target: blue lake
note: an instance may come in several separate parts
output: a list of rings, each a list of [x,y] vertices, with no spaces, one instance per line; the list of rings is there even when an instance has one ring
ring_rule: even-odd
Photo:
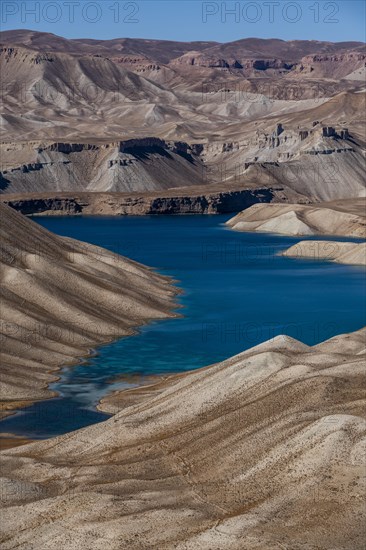
[[[179,311],[184,317],[151,323],[141,328],[138,334],[99,348],[95,356],[76,366],[61,370],[61,380],[51,386],[61,397],[36,404],[2,421],[0,431],[36,438],[50,437],[103,420],[108,416],[95,410],[96,402],[110,391],[132,385],[116,380],[122,375],[144,376],[185,371],[215,363],[280,334],[287,334],[312,345],[340,333],[359,329],[366,324],[365,310],[366,300],[364,269],[315,260],[297,260],[280,257],[278,253],[301,239],[267,234],[236,233],[222,225],[230,216],[198,216],[105,217],[77,217],[33,218],[40,224],[53,232],[96,244],[156,268],[162,273],[172,276],[183,291],[178,300],[183,307]]]

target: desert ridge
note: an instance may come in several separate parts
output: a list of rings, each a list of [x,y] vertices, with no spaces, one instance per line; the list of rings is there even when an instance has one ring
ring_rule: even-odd
[[[19,545],[46,547],[50,538],[68,550],[79,548],[136,548],[222,549],[301,547],[315,548],[362,549],[364,540],[360,526],[364,521],[363,490],[365,435],[365,330],[342,335],[312,347],[285,336],[280,336],[216,365],[181,375],[173,376],[154,385],[153,392],[132,390],[126,404],[122,393],[110,403],[115,415],[105,422],[49,440],[5,451],[1,455],[4,500],[2,514],[5,549]],[[164,522],[164,529],[156,529],[157,522]],[[135,391],[138,395],[134,403],[130,396]]]
[[[88,355],[95,346],[133,333],[136,327],[152,319],[173,316],[172,310],[175,306],[174,297],[178,291],[172,285],[170,279],[159,275],[149,268],[106,250],[89,244],[54,235],[34,222],[5,205],[0,204],[1,260],[1,311],[2,333],[1,390],[3,413],[17,406],[54,396],[46,386],[57,378],[57,372],[62,365],[76,363],[80,357]]]

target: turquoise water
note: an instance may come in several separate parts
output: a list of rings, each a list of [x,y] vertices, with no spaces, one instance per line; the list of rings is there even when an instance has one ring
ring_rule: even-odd
[[[106,419],[107,415],[97,412],[94,406],[107,392],[130,385],[116,380],[120,375],[131,374],[141,376],[185,371],[218,362],[279,334],[288,334],[308,344],[314,344],[337,334],[359,329],[366,324],[365,312],[366,298],[363,269],[321,261],[287,259],[276,255],[282,250],[296,243],[299,239],[266,234],[236,233],[222,225],[229,216],[155,216],[149,217],[81,217],[33,218],[39,223],[53,232],[97,244],[151,266],[177,280],[184,293],[178,297],[183,318],[153,322],[143,327],[138,334],[99,348],[96,355],[79,365],[63,369],[61,380],[50,387],[60,393],[59,398],[36,404],[1,422],[1,431],[42,438],[60,434]]]

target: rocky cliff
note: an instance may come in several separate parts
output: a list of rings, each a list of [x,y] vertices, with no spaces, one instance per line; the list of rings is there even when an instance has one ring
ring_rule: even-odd
[[[198,185],[202,183],[204,171],[200,157],[201,148],[199,144],[192,145],[178,141],[168,141],[152,137],[120,141],[92,143],[52,142],[46,143],[2,144],[2,170],[0,174],[0,192],[5,193],[19,192],[62,191],[70,190],[77,191],[91,190],[96,191],[142,191],[172,188],[185,185]],[[16,164],[23,160],[22,164]]]
[[[138,193],[125,194],[113,193],[80,193],[76,195],[64,193],[44,195],[46,194],[2,195],[1,202],[26,215],[35,214],[51,215],[55,214],[68,215],[86,214],[93,215],[142,215],[165,214],[221,214],[235,212],[259,202],[269,202],[273,200],[281,200],[284,196],[284,188],[279,187],[271,189],[245,189],[222,191],[209,189],[198,191],[175,193],[171,191],[166,194]]]
[[[85,142],[50,141],[17,143],[4,141],[0,146],[1,151],[0,194],[56,192],[120,192],[129,193],[168,190],[175,188],[220,185],[222,194],[231,188],[268,189],[281,187],[286,190],[283,198],[292,202],[296,197],[300,202],[332,200],[352,196],[365,196],[364,168],[365,143],[358,133],[350,130],[344,122],[332,125],[328,123],[328,118],[294,125],[293,118],[288,122],[289,115],[280,121],[263,125],[252,124],[244,135],[233,134],[229,140],[217,138],[211,141],[193,142],[163,139],[156,136],[109,141],[96,140]],[[316,115],[323,112],[317,109]],[[209,189],[202,194],[210,193]]]

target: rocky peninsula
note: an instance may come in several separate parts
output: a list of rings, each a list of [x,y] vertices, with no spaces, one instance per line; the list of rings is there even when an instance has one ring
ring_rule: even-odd
[[[237,231],[247,231],[268,232],[294,236],[331,235],[366,238],[366,198],[361,198],[307,205],[299,204],[257,204],[241,212],[227,222],[228,226]]]

